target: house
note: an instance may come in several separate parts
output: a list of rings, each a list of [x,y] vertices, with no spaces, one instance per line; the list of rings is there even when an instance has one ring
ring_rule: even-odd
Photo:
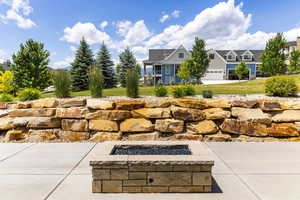
[[[285,52],[287,55],[291,55],[289,54],[294,50],[299,50],[300,52],[300,37],[297,37],[296,41],[290,41],[286,43]]]
[[[235,79],[234,70],[237,65],[242,61],[246,63],[249,68],[249,76],[246,77],[253,80],[257,75],[258,70],[257,69],[259,64],[261,64],[260,59],[261,55],[263,51],[261,50],[209,50],[208,53],[211,61],[206,74],[203,78],[203,80],[214,80]],[[181,83],[181,79],[177,75],[180,66],[184,59],[190,57],[191,53],[182,45],[175,49],[149,49],[149,58],[143,61],[144,65],[144,80],[146,84],[146,66],[152,66],[153,76],[155,83],[172,84],[177,84]]]

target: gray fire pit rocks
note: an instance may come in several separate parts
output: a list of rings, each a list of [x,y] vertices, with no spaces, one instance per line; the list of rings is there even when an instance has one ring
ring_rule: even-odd
[[[185,142],[181,141],[171,142],[132,142],[129,141],[125,142],[106,142],[102,144],[94,151],[90,164],[92,167],[92,177],[93,175],[92,190],[95,193],[189,193],[212,192],[212,176],[211,172],[214,162],[210,156],[207,148],[204,143],[196,142]]]

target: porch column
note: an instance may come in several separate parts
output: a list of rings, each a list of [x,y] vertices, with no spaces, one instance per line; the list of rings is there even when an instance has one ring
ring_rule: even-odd
[[[156,85],[156,69],[155,65],[153,65],[154,73],[154,88]]]
[[[144,62],[144,85],[145,87],[147,83],[146,82],[146,64]]]

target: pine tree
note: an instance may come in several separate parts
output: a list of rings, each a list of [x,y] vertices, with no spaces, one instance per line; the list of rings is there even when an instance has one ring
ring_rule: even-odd
[[[135,69],[137,65],[137,62],[133,54],[130,50],[131,49],[127,48],[119,55],[120,62],[120,66],[119,77],[121,86],[124,87],[126,86],[126,79],[127,71],[131,69]]]
[[[73,91],[78,91],[87,90],[89,85],[89,81],[88,76],[90,68],[93,64],[94,63],[92,50],[90,48],[88,44],[84,38],[82,38],[81,42],[80,40],[80,45],[76,53],[75,59],[73,63],[71,63],[72,68],[71,69],[71,74]]]
[[[115,87],[116,83],[116,79],[114,70],[113,69],[114,64],[112,60],[111,61],[111,56],[109,51],[104,43],[102,43],[101,47],[97,54],[96,63],[96,67],[100,69],[101,69],[104,81],[104,87],[107,88],[111,88]]]
[[[35,88],[41,90],[47,87],[51,84],[51,77],[48,66],[49,62],[49,58],[50,54],[49,51],[44,49],[44,44],[35,41],[31,39],[28,39],[25,44],[20,44],[20,50],[12,56],[13,62],[11,69],[14,75],[13,82],[17,89],[26,88]]]

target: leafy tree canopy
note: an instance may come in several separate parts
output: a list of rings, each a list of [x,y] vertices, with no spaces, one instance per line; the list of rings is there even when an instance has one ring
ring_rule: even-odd
[[[235,73],[238,77],[240,81],[243,77],[243,76],[248,74],[249,72],[248,66],[247,66],[245,62],[241,62],[240,64],[236,66],[235,71]]]
[[[288,67],[289,71],[295,72],[300,71],[300,51],[298,50],[294,50],[293,52],[292,50],[289,60],[289,65]]]

